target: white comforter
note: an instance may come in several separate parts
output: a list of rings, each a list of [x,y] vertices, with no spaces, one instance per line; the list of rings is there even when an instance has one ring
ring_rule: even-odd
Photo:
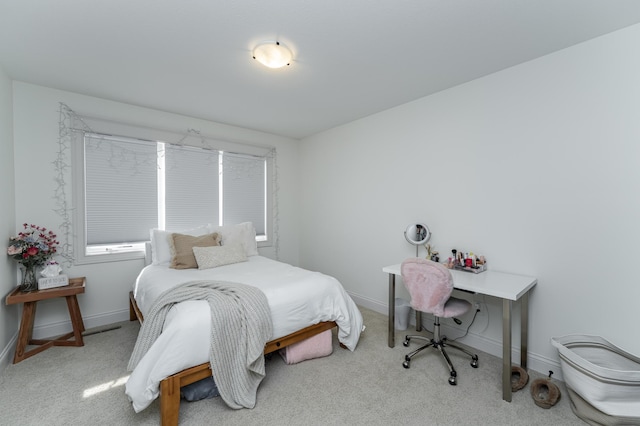
[[[306,270],[260,256],[251,256],[248,261],[206,270],[191,269],[179,270],[157,265],[148,265],[140,274],[135,284],[134,295],[142,314],[146,315],[156,298],[166,290],[180,283],[195,280],[218,280],[244,283],[260,288],[265,294],[268,300],[273,322],[273,340],[308,326],[324,321],[336,321],[339,327],[338,340],[351,350],[355,350],[363,325],[362,316],[354,302],[335,278],[316,272]],[[136,412],[143,410],[159,395],[159,382],[169,376],[190,367],[209,361],[210,312],[206,301],[188,301],[174,305],[168,314],[162,333],[132,373],[127,382],[125,391]]]

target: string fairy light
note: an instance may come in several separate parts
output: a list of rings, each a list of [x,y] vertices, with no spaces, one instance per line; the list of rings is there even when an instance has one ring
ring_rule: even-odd
[[[54,162],[55,174],[54,180],[56,184],[53,197],[55,206],[54,211],[61,217],[62,221],[59,226],[60,246],[58,251],[58,255],[62,260],[62,264],[69,268],[73,263],[73,243],[72,235],[73,229],[71,202],[68,197],[67,190],[67,177],[71,171],[70,159],[71,157],[71,148],[72,130],[71,121],[75,115],[71,109],[63,103],[59,103],[59,107],[58,148]]]

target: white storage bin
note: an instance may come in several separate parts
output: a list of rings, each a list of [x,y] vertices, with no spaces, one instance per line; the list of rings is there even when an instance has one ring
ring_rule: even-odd
[[[592,406],[608,416],[624,417],[630,420],[640,420],[640,358],[626,352],[599,336],[581,335],[568,335],[551,339],[552,344],[558,349],[562,371],[566,385]]]

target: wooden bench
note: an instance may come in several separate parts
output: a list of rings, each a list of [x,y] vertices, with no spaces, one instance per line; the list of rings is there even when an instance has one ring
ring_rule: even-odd
[[[15,354],[13,360],[14,365],[53,346],[84,346],[82,334],[85,330],[83,321],[76,296],[85,292],[85,277],[71,278],[67,286],[23,292],[18,287],[6,296],[6,305],[24,303]],[[58,297],[65,297],[71,321],[73,331],[58,337],[50,339],[32,339],[37,302]],[[28,345],[38,345],[35,349],[27,350]],[[69,340],[72,336],[75,340]]]

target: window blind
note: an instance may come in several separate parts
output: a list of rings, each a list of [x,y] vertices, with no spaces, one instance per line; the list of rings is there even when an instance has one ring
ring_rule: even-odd
[[[217,225],[219,221],[219,151],[209,150],[167,144],[165,151],[165,229],[173,230],[186,229],[208,223]]]
[[[215,150],[114,136],[86,133],[84,150],[85,164],[85,204],[86,246],[124,245],[149,241],[149,229],[160,227],[171,230],[187,229],[207,223],[227,225],[250,221],[255,225],[257,235],[266,236],[267,231],[266,220],[267,162],[266,157],[224,152]],[[222,224],[220,220],[220,206],[222,206]]]
[[[155,144],[98,135],[85,134],[84,142],[85,158],[85,195],[86,239],[87,245],[112,244],[125,244],[149,240],[149,229],[156,227],[158,222],[157,195],[157,153]]]
[[[266,235],[266,220],[265,216],[266,204],[266,158],[223,153],[223,186],[224,190],[223,219],[224,224],[235,224],[249,221],[253,223],[257,235]]]

